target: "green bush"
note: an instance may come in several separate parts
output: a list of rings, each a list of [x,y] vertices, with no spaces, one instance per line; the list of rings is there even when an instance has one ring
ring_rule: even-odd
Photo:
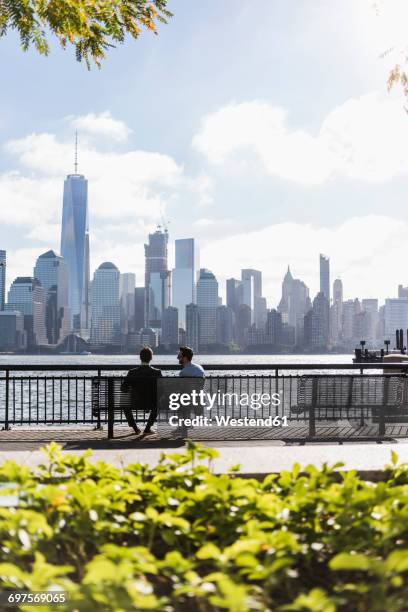
[[[63,455],[55,443],[45,450],[48,458],[45,464],[34,470],[8,461],[0,469],[0,483],[10,483],[3,491],[17,498],[7,507],[0,507],[0,591],[65,589],[70,595],[67,605],[39,606],[36,610],[122,611],[135,610],[186,611],[307,610],[329,612],[336,610],[394,612],[408,609],[408,478],[405,466],[398,465],[395,453],[385,473],[387,481],[375,483],[361,480],[354,472],[338,472],[339,465],[319,469],[308,465],[302,473],[299,465],[277,475],[269,475],[262,481],[238,477],[236,468],[227,475],[213,475],[210,464],[216,452],[191,443],[186,453],[163,456],[157,468],[135,463],[118,469],[108,464],[89,462],[89,452],[79,457]]]

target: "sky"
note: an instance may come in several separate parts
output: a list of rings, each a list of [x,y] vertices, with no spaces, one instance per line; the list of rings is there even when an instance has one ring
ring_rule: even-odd
[[[170,265],[174,255],[173,239],[193,236],[199,242],[201,266],[212,270],[220,282],[220,293],[225,295],[225,278],[239,277],[241,268],[261,269],[269,308],[279,303],[282,278],[289,264],[293,275],[307,282],[312,299],[319,289],[318,259],[320,251],[331,258],[331,278],[342,278],[345,298],[396,297],[398,284],[408,285],[406,264],[408,168],[408,117],[400,90],[387,91],[388,70],[402,59],[408,13],[407,0],[290,0],[200,0],[168,0],[168,7],[174,14],[168,25],[160,26],[158,37],[148,33],[111,51],[101,70],[76,63],[73,51],[53,45],[50,57],[41,57],[33,49],[24,54],[14,33],[0,39],[2,70],[0,105],[0,247],[8,252],[8,284],[18,275],[31,275],[36,257],[50,248],[59,251],[64,176],[73,172],[75,129],[79,140],[79,171],[89,179],[91,272],[104,261],[113,261],[122,272],[136,272],[137,284],[143,285],[144,269],[143,243],[158,223],[167,222],[170,236]]]

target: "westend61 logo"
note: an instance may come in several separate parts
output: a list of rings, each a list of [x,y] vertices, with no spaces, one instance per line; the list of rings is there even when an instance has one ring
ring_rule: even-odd
[[[176,427],[207,426],[258,427],[275,427],[288,426],[288,416],[270,415],[265,417],[251,416],[243,416],[235,417],[226,410],[236,408],[257,410],[278,407],[281,403],[280,393],[223,393],[219,391],[212,393],[201,390],[193,390],[189,392],[178,392],[170,393],[168,397],[168,408],[172,411],[179,411],[183,414],[171,415],[168,421],[170,425]],[[224,414],[205,415],[201,414],[204,410],[211,411],[217,409],[223,409]],[[187,411],[193,415],[186,416]]]

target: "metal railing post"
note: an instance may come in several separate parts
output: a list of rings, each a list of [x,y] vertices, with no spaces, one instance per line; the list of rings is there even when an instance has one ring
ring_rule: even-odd
[[[108,439],[112,439],[114,436],[114,380],[111,376],[108,379]]]
[[[318,378],[314,376],[312,383],[312,392],[311,405],[309,411],[309,438],[314,438],[316,434],[315,408],[317,401],[317,392]]]
[[[9,371],[7,368],[5,378],[5,423],[3,429],[4,430],[8,430],[10,429],[9,420]]]
[[[101,421],[100,410],[98,410],[97,413],[97,423],[95,429],[97,430],[101,430],[102,428]],[[101,375],[101,371],[102,370],[98,369],[98,394],[100,393]]]
[[[378,433],[379,437],[384,437],[386,432],[385,414],[388,403],[389,383],[389,379],[387,375],[385,375],[384,383],[384,387],[383,402],[379,409],[379,431]]]

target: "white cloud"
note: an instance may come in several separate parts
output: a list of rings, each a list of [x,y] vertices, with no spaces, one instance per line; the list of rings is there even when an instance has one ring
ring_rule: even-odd
[[[81,132],[84,132],[92,136],[100,136],[119,142],[125,142],[132,131],[123,121],[113,118],[109,110],[99,113],[91,113],[81,116],[67,117],[73,128],[75,128]]]
[[[408,122],[400,97],[383,95],[375,92],[348,100],[331,111],[323,121],[318,132],[314,134],[291,127],[287,111],[265,102],[256,101],[231,104],[204,118],[200,131],[193,137],[193,147],[214,164],[234,165],[243,161],[249,166],[254,160],[266,174],[290,181],[307,184],[320,184],[336,177],[369,181],[385,181],[408,170],[406,158],[406,143],[408,139]]]
[[[312,299],[317,292],[319,283],[318,257],[320,252],[328,254],[331,260],[331,282],[338,276],[343,279],[345,298],[396,296],[398,283],[407,283],[405,259],[405,247],[408,224],[386,216],[370,215],[363,217],[355,217],[333,228],[317,227],[311,224],[283,223],[269,226],[259,231],[237,234],[221,240],[210,241],[201,251],[201,264],[213,270],[220,282],[223,293],[225,279],[234,276],[239,277],[241,268],[252,267],[263,271],[264,293],[270,307],[276,307],[281,295],[281,281],[289,263],[293,275],[304,280],[309,287]]]
[[[147,235],[166,212],[167,206],[176,204],[189,207],[189,214],[194,215],[194,210],[211,202],[212,183],[205,174],[190,175],[169,155],[132,149],[120,152],[114,147],[101,149],[90,141],[81,141],[79,172],[83,172],[89,181],[90,238],[91,242],[91,270],[107,259],[113,260],[122,271],[135,271],[139,274],[144,264],[143,245]],[[3,244],[13,242],[14,238],[7,239],[8,228],[14,237],[17,228],[21,244],[39,244],[38,248],[13,250],[8,246],[9,256],[8,283],[18,274],[31,275],[34,259],[48,248],[59,250],[62,209],[63,181],[67,173],[73,171],[73,153],[72,142],[67,142],[50,133],[33,134],[5,143],[3,150],[10,158],[11,171],[0,173],[0,239]]]
[[[121,153],[114,150],[103,152],[87,144],[81,150],[79,172],[83,172],[89,181],[89,199],[92,218],[115,222],[125,220],[130,223],[141,220],[151,224],[158,220],[169,202],[179,199],[188,194],[190,201],[197,205],[211,201],[212,183],[203,174],[197,177],[187,176],[181,166],[170,156],[158,153],[139,150],[131,150]],[[10,141],[4,145],[5,152],[17,157],[21,171],[0,175],[0,193],[2,201],[8,201],[16,205],[14,211],[0,212],[0,218],[16,224],[32,224],[33,216],[40,212],[43,223],[49,222],[61,214],[63,179],[67,172],[72,171],[72,144],[61,141],[53,134],[30,134],[22,139]]]

